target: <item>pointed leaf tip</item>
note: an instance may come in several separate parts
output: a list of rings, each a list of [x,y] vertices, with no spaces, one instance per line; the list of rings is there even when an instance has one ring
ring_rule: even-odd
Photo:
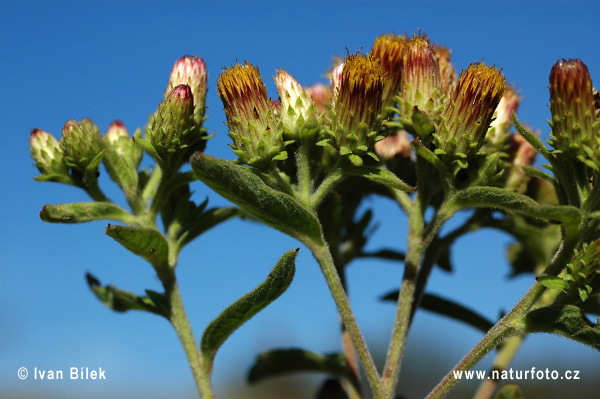
[[[229,306],[216,318],[208,325],[203,334],[200,345],[201,351],[204,358],[211,362],[216,354],[219,348],[231,334],[247,321],[279,297],[288,288],[291,283],[295,273],[295,260],[299,249],[295,249],[287,252],[281,257],[264,282]]]

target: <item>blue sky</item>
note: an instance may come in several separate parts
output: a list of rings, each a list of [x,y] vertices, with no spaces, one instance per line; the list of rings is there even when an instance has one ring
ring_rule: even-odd
[[[204,125],[216,133],[205,152],[232,160],[222,106],[216,94],[216,80],[222,68],[246,59],[259,67],[271,96],[277,97],[271,76],[282,66],[304,85],[322,81],[334,55],[369,50],[375,38],[382,33],[413,33],[420,29],[432,39],[453,49],[452,60],[458,71],[479,60],[502,68],[508,82],[516,86],[524,98],[518,115],[531,126],[547,134],[548,72],[559,58],[582,58],[595,80],[600,79],[600,54],[597,43],[600,6],[596,2],[536,1],[313,2],[260,2],[62,1],[0,1],[0,107],[1,127],[0,166],[4,180],[0,198],[2,213],[0,281],[0,396],[7,397],[73,398],[194,396],[193,382],[174,332],[166,322],[154,316],[140,313],[116,314],[103,307],[88,290],[83,277],[88,270],[103,281],[141,294],[145,288],[160,289],[151,267],[104,235],[104,224],[52,225],[41,222],[38,215],[43,204],[87,200],[82,191],[52,183],[36,183],[27,142],[31,128],[41,128],[58,136],[65,120],[89,117],[104,131],[113,120],[121,119],[131,132],[144,125],[162,97],[173,62],[184,54],[203,56],[209,69],[208,120]],[[178,271],[184,298],[196,336],[222,309],[262,281],[281,254],[297,246],[295,241],[258,224],[234,221],[215,228],[183,251]],[[306,249],[300,250],[296,279],[283,297],[233,335],[217,355],[214,378],[217,393],[224,395],[231,380],[239,384],[257,352],[281,346],[300,346],[320,352],[339,349],[337,316],[318,267]],[[531,276],[506,281],[509,270],[503,256],[508,238],[490,231],[460,240],[452,255],[457,270],[450,275],[435,271],[429,290],[468,303],[491,319],[511,307],[532,283]],[[357,316],[371,346],[386,346],[395,308],[376,299],[382,294],[398,287],[402,267],[390,263],[362,261],[349,267],[349,285]],[[478,332],[432,315],[419,314],[410,341],[417,346],[431,338],[440,359],[423,394],[480,338]],[[515,367],[541,367],[552,362],[565,369],[581,369],[582,378],[598,378],[599,354],[560,338],[531,336],[516,360]],[[406,246],[405,221],[391,202],[372,201],[380,227],[371,246]],[[18,367],[66,370],[70,367],[101,367],[107,370],[107,381],[86,382],[18,380]],[[199,183],[194,185],[198,201],[209,196],[211,205],[222,205],[226,202]],[[107,185],[107,190],[117,202],[117,192]]]

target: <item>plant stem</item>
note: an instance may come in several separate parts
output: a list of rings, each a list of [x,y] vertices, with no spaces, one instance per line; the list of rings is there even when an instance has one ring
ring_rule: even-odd
[[[524,334],[508,338],[499,348],[491,370],[500,373],[508,368],[509,365],[520,348],[527,334]],[[497,387],[499,380],[491,378],[482,382],[473,399],[489,399]],[[552,304],[560,292],[557,290],[546,290],[539,298],[531,308],[531,309],[546,306]]]
[[[506,338],[514,334],[517,329],[512,325],[513,317],[516,315],[511,312],[491,329],[444,378],[432,391],[425,399],[443,398],[460,380],[462,372],[470,369]],[[524,313],[526,310],[519,308]]]
[[[329,173],[321,183],[312,196],[309,204],[312,209],[317,209],[318,206],[325,198],[330,192],[336,184],[340,182],[343,178],[343,170],[341,166],[339,161],[334,166]]]
[[[313,187],[312,186],[312,182],[310,166],[310,147],[309,143],[302,142],[297,152],[296,159],[297,170],[297,174],[299,189],[299,193],[304,203],[305,202],[309,202]]]
[[[447,202],[443,204],[430,222],[425,227],[424,211],[427,200],[422,197],[417,197],[414,204],[407,213],[409,226],[408,242],[403,279],[401,284],[395,320],[382,378],[383,398],[392,398],[395,389],[408,334],[412,319],[412,311],[416,301],[421,300],[416,291],[419,267],[423,254],[444,223],[453,215],[454,211],[446,206]],[[400,204],[406,209],[406,204]]]
[[[483,381],[480,385],[473,399],[489,399],[495,391],[499,381],[498,379],[492,378],[492,372],[501,373],[506,370],[524,341],[525,335],[519,335],[508,338],[501,346],[498,351],[489,374],[490,378]]]
[[[180,292],[177,284],[173,275],[172,281],[165,284],[165,290],[168,302],[171,307],[171,311],[170,320],[177,333],[189,363],[196,386],[202,399],[213,399],[214,395],[210,380],[210,374],[211,370],[207,370],[201,359],[200,353],[184,308]]]
[[[363,336],[359,328],[333,261],[330,251],[325,244],[308,241],[306,244],[312,252],[320,266],[331,293],[338,308],[339,313],[348,333],[352,339],[354,346],[364,368],[367,379],[376,399],[385,399],[381,394],[380,377]]]
[[[384,393],[383,398],[391,398],[396,385],[401,361],[403,355],[410,322],[411,309],[413,301],[418,268],[423,251],[421,243],[422,234],[424,226],[423,214],[420,210],[413,206],[407,213],[409,218],[409,224],[408,245],[405,260],[405,265],[403,277],[400,288],[397,309],[382,378],[382,388]]]
[[[443,398],[454,386],[460,380],[454,378],[454,372],[469,370],[472,367],[504,339],[511,335],[517,335],[523,332],[517,330],[513,324],[521,318],[535,305],[542,305],[538,302],[547,289],[536,281],[527,292],[506,316],[499,321],[479,342],[446,376],[433,390],[425,399]],[[577,236],[573,237],[566,235],[560,247],[549,264],[542,273],[550,275],[557,275],[571,257],[577,242]]]

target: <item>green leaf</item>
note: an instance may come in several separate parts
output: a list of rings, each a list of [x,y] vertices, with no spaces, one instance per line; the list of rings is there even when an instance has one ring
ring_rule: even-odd
[[[292,373],[303,372],[317,372],[329,374],[339,378],[343,378],[349,380],[360,392],[360,387],[358,381],[350,377],[344,356],[340,353],[324,355],[301,349],[292,348],[288,349],[278,349],[265,352],[260,354],[248,374],[248,383],[256,383],[266,378],[274,377]]]
[[[547,275],[540,275],[535,278],[540,284],[546,287],[552,289],[561,290],[566,290],[570,285],[563,279],[559,277]]]
[[[149,228],[139,228],[126,226],[112,225],[109,224],[105,229],[105,233],[114,239],[126,248],[135,254],[147,260],[158,271],[164,271],[168,266],[168,245],[167,241],[159,231]]]
[[[216,192],[237,205],[265,223],[305,243],[307,239],[317,243],[322,243],[320,224],[314,213],[308,208],[289,195],[275,190],[267,185],[257,176],[246,168],[229,161],[220,159],[198,152],[191,157],[190,162],[199,179]]]
[[[219,348],[230,335],[243,324],[279,297],[289,286],[294,276],[295,270],[295,260],[299,249],[295,249],[287,252],[281,257],[265,281],[249,293],[239,299],[227,308],[215,319],[208,325],[203,334],[200,345],[201,351],[204,358],[211,362],[214,358]]]
[[[104,156],[104,162],[107,170],[111,178],[121,187],[127,198],[130,202],[135,197],[138,184],[138,174],[136,169],[133,164],[120,155],[112,146],[107,146]]]
[[[423,295],[420,305],[421,308],[462,322],[475,328],[485,333],[487,333],[494,324],[486,318],[480,315],[474,311],[452,301],[433,294],[426,294]],[[382,297],[382,300],[397,302],[399,293],[399,291],[394,291]]]
[[[400,261],[405,261],[405,254],[394,250],[386,249],[376,251],[372,252],[361,252],[357,257],[364,258],[376,258],[389,260]]]
[[[356,166],[345,170],[345,173],[356,176],[361,176],[375,182],[380,183],[392,188],[407,192],[414,192],[417,188],[407,184],[399,178],[393,173],[387,170],[367,167]]]
[[[40,214],[40,218],[44,221],[54,223],[78,223],[101,220],[116,220],[131,225],[137,225],[138,223],[135,217],[123,209],[111,202],[77,202],[73,203],[51,205],[51,204],[44,205]]]
[[[553,184],[555,183],[554,178],[547,173],[535,167],[524,165],[522,167],[525,172],[529,175],[537,178],[545,180]]]
[[[150,290],[146,291],[148,296],[144,297],[140,297],[133,293],[118,289],[112,285],[102,286],[96,277],[87,272],[86,279],[89,287],[101,302],[109,308],[118,312],[125,312],[131,310],[137,310],[150,312],[164,317],[168,319],[170,312],[166,299],[164,295]]]
[[[545,158],[552,163],[554,161],[554,157],[551,152],[542,142],[535,134],[529,131],[521,125],[514,111],[512,115],[512,120],[513,124],[518,132],[533,146],[535,150],[539,153]]]
[[[517,385],[505,385],[500,389],[494,397],[494,399],[524,399],[520,389]]]
[[[562,223],[568,235],[573,236],[578,233],[581,220],[581,214],[578,209],[572,206],[539,204],[534,200],[527,196],[509,191],[501,188],[491,187],[475,186],[460,191],[451,199],[460,209],[474,207],[500,209],[509,212],[514,212],[535,218],[555,222],[557,221]]]
[[[560,335],[582,343],[600,351],[600,326],[597,320],[596,324],[592,323],[584,314],[583,310],[577,306],[573,305],[556,305],[552,306],[536,309],[528,313],[524,318],[525,324],[525,331],[528,333],[548,333]]]
[[[411,146],[419,156],[432,165],[437,169],[441,176],[445,176],[447,172],[446,168],[442,161],[438,158],[436,154],[427,148],[421,141],[418,137],[411,142]]]
[[[425,112],[419,110],[417,106],[413,106],[413,111],[411,117],[412,126],[417,136],[422,138],[426,137],[435,132],[435,126],[429,117]]]

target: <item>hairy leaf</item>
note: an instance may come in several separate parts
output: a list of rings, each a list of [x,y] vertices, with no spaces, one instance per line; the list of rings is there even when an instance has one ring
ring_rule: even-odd
[[[109,224],[105,229],[105,233],[114,239],[126,248],[135,254],[147,260],[157,270],[162,269],[168,266],[168,245],[167,241],[159,231],[149,228],[139,228],[126,226],[112,225]]]
[[[307,238],[318,243],[322,242],[320,225],[314,213],[306,207],[289,195],[278,191],[270,187],[257,176],[246,168],[229,161],[220,159],[199,152],[194,154],[190,160],[192,167],[199,179],[216,192],[237,205],[265,223],[279,230],[304,242]]]
[[[133,293],[119,289],[111,285],[102,286],[97,278],[88,273],[86,276],[86,280],[90,288],[100,301],[109,308],[118,312],[125,312],[131,310],[136,310],[145,311],[157,314],[168,319],[170,311],[166,299],[164,295],[150,290],[146,291],[148,296],[144,297],[140,297]]]
[[[359,391],[358,381],[351,379],[347,371],[347,366],[344,356],[340,353],[324,355],[301,349],[291,348],[289,349],[278,349],[265,352],[260,354],[248,374],[248,382],[255,383],[267,378],[293,373],[302,372],[317,372],[326,373],[339,378],[350,380]]]
[[[295,261],[298,251],[298,249],[287,252],[282,256],[269,275],[266,280],[249,293],[239,299],[227,308],[215,319],[208,325],[203,334],[200,345],[203,357],[212,362],[217,351],[223,343],[234,331],[280,296],[289,286],[294,276],[295,270]]]
[[[426,294],[423,295],[420,305],[420,308],[460,321],[477,329],[485,333],[495,324],[472,310],[464,306],[450,300],[431,294]],[[398,299],[399,291],[394,291],[382,297],[382,300],[396,302]]]
[[[526,332],[531,333],[550,333],[563,336],[585,344],[600,351],[600,326],[598,321],[594,324],[585,316],[583,310],[577,306],[573,305],[556,305],[552,306],[536,309],[528,313],[525,318]]]

